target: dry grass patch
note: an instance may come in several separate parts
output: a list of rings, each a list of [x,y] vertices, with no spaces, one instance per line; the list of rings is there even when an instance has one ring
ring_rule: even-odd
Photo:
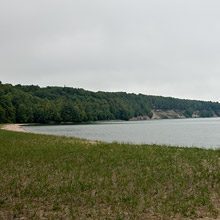
[[[91,143],[80,139],[4,131],[0,130],[0,137],[0,218],[47,219],[153,219],[178,219],[217,218],[219,214],[220,186],[220,150],[207,150],[192,148],[180,148],[161,146],[142,146],[112,143],[108,144],[99,142]]]

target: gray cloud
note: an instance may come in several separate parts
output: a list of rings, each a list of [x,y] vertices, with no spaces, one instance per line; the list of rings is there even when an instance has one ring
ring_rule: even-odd
[[[220,18],[219,10],[220,2],[216,0],[183,0],[179,1],[173,0],[151,0],[147,1],[141,0],[114,0],[110,1],[96,0],[91,1],[87,0],[78,1],[66,0],[45,0],[31,1],[26,0],[14,1],[10,0],[6,1],[0,0],[0,78],[3,82],[29,84],[71,86],[94,90],[117,91],[124,91],[187,98],[219,101],[220,64],[219,60],[220,52],[220,30],[219,26]]]

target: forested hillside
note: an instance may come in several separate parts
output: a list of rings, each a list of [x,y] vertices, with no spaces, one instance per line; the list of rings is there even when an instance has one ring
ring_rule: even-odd
[[[0,83],[0,123],[46,123],[77,122],[83,122],[101,120],[128,120],[134,117],[142,116],[153,117],[153,110],[174,110],[181,111],[185,117],[192,117],[195,113],[200,117],[205,117],[220,116],[220,104],[216,102],[209,102],[177,99],[175,98],[143,95],[129,94],[122,92],[118,92],[114,93],[110,92],[93,92],[80,89],[65,87],[51,87],[41,88],[38,86],[28,86],[5,84]]]

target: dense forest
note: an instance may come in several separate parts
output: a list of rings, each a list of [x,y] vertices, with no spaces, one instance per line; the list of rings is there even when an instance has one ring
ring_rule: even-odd
[[[177,110],[182,112],[185,117],[192,117],[196,111],[199,117],[205,117],[220,116],[220,103],[216,102],[211,102],[188,100],[178,99],[169,97],[153,96],[138,94],[128,94],[124,92],[93,92],[80,89],[65,87],[48,87],[42,88],[34,85],[26,86],[19,85],[3,84],[0,81],[0,123],[54,123],[77,122],[84,122],[102,120],[128,120],[134,117],[142,116],[153,117],[153,110]]]

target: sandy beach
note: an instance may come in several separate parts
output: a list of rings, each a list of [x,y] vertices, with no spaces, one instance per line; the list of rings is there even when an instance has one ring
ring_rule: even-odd
[[[5,124],[7,125],[3,125],[1,129],[6,130],[18,132],[26,132],[28,131],[24,129],[22,125],[25,125],[23,124]]]

